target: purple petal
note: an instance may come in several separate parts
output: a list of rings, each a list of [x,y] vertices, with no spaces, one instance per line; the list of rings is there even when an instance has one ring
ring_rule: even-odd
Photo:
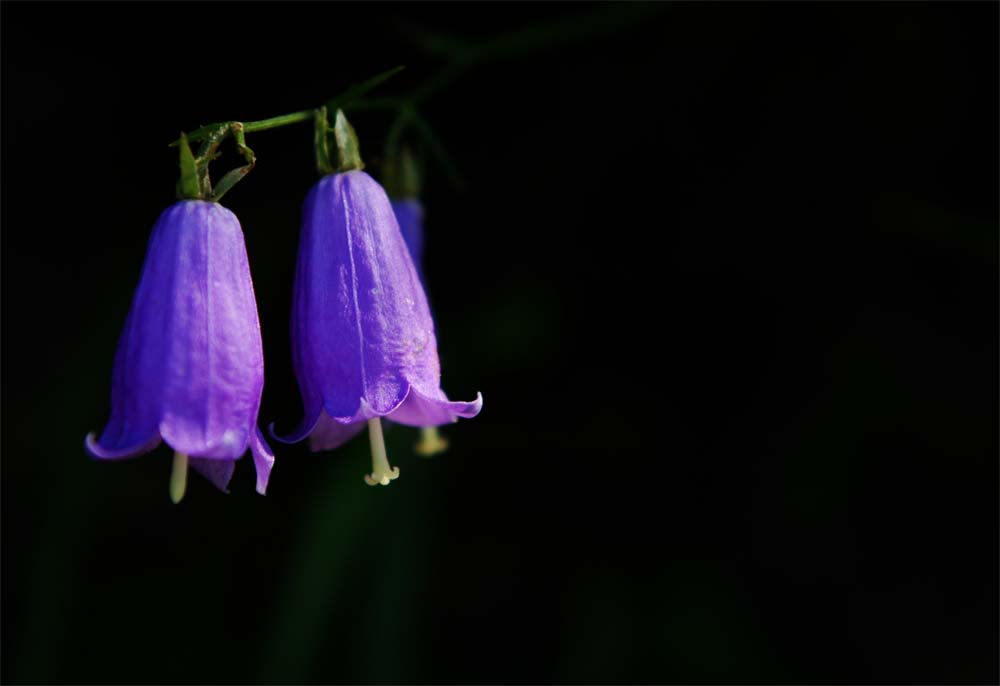
[[[452,403],[440,389],[440,371],[434,325],[414,260],[422,250],[419,222],[423,212],[417,200],[397,205],[397,209],[410,225],[414,246],[408,247],[385,191],[369,176],[360,170],[325,177],[313,187],[305,203],[296,274],[291,330],[294,366],[305,408],[305,418],[294,433],[282,440],[297,441],[311,434],[313,451],[337,447],[362,429],[367,418],[384,416],[423,427],[453,422],[460,416],[475,416],[481,407],[481,397],[472,403]]]
[[[147,319],[170,322],[168,336],[152,343],[162,349],[163,389],[147,389],[163,395],[160,434],[170,446],[193,457],[238,458],[246,451],[258,410],[263,383],[263,361],[259,323],[242,231],[235,214],[215,203],[192,201],[175,204],[169,221],[158,229],[172,233],[173,249],[154,265],[173,272],[174,287],[166,292],[163,313],[145,309],[142,313]]]
[[[198,458],[192,457],[189,460],[189,465],[196,471],[225,493],[229,493],[228,486],[235,469],[236,460],[232,459]]]
[[[338,447],[362,431],[366,425],[366,420],[362,419],[349,423],[342,423],[331,418],[323,411],[315,428],[310,435],[310,449],[314,452],[333,449]]]
[[[253,458],[256,474],[256,491],[261,495],[265,495],[271,472],[274,464],[275,458],[272,452],[259,428],[255,427],[249,443]]]
[[[284,435],[279,435],[275,430],[275,425],[273,421],[269,426],[268,431],[272,438],[282,443],[289,444],[293,444],[298,442],[309,436],[319,422],[324,412],[321,402],[317,402],[313,407],[306,405],[306,412],[304,418],[299,424],[291,433]]]
[[[464,402],[449,401],[442,393],[440,398],[431,397],[422,393],[415,388],[411,388],[410,393],[403,404],[394,412],[386,416],[392,421],[409,426],[423,427],[436,426],[453,423],[460,417],[469,418],[476,416],[481,410],[483,401],[481,393],[477,395],[476,401]]]
[[[99,440],[88,435],[85,446],[93,455],[104,458],[130,457],[152,449],[163,440],[176,450],[190,455],[190,465],[222,490],[226,490],[238,459],[244,454],[252,437],[259,474],[258,488],[264,488],[273,458],[265,443],[254,434],[263,382],[263,361],[259,323],[242,230],[234,213],[212,202],[181,201],[164,210],[153,229],[142,272],[115,357],[112,388],[112,415]]]
[[[183,215],[183,203],[177,203],[164,211],[157,220],[148,244],[141,279],[134,293],[129,313],[115,353],[112,379],[111,416],[98,441],[88,440],[88,448],[92,454],[102,457],[130,457],[146,451],[141,448],[158,442],[162,399],[165,348],[170,335],[170,317],[165,314],[176,279],[174,265],[178,231],[173,230],[178,217]]]
[[[273,439],[281,443],[288,444],[293,444],[298,442],[310,435],[320,421],[320,417],[318,417],[312,422],[307,416],[290,434],[281,435],[276,432],[274,421],[268,427],[268,432]]]
[[[439,376],[434,331],[424,292],[388,199],[381,187],[363,171],[326,176],[313,188],[306,200],[297,271],[292,330],[297,372],[305,406],[310,408],[318,395],[330,417],[350,417],[356,415],[363,397],[378,414],[390,411],[404,400],[411,377]]]
[[[146,453],[156,448],[161,443],[161,438],[157,432],[147,439],[143,440],[141,436],[136,438],[134,444],[127,441],[121,441],[124,445],[114,448],[105,448],[95,439],[95,435],[92,431],[85,439],[85,447],[94,457],[104,459],[121,459],[133,457]]]

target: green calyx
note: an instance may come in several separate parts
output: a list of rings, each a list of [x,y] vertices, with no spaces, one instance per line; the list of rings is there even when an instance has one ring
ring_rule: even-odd
[[[361,161],[358,139],[354,129],[348,121],[342,110],[338,109],[336,113],[333,131],[338,153],[339,163],[338,172],[363,169],[365,164]]]
[[[179,154],[180,178],[177,184],[177,195],[179,199],[197,199],[202,197],[201,180],[198,172],[197,165],[186,135],[182,131],[179,146]]]
[[[182,132],[180,138],[176,143],[179,149],[180,178],[177,184],[177,196],[181,199],[196,199],[217,201],[252,170],[256,163],[256,158],[252,150],[246,146],[244,128],[242,122],[226,122],[205,133],[199,132],[199,138],[203,141],[196,156],[192,151],[187,134]],[[220,155],[218,148],[227,137],[232,137],[239,153],[244,157],[246,164],[226,173],[213,188],[209,170],[210,163]]]
[[[419,198],[421,192],[420,173],[416,159],[409,147],[404,145],[396,155],[389,157],[386,161],[383,178],[385,188],[390,197],[397,198]]]
[[[314,124],[314,142],[317,168],[320,174],[340,173],[365,168],[361,158],[357,135],[341,109],[337,109],[333,126],[329,125],[326,106],[316,109]]]
[[[364,165],[360,156],[357,136],[341,109],[353,104],[360,98],[402,70],[403,66],[397,66],[349,88],[320,108],[303,110],[256,121],[225,121],[201,126],[171,143],[171,147],[179,147],[180,178],[177,184],[177,196],[182,199],[218,200],[253,169],[257,158],[245,142],[245,134],[284,127],[313,120],[315,127],[315,150],[317,167],[322,174],[362,169]],[[229,171],[213,186],[208,169],[210,163],[219,156],[218,148],[227,137],[233,138],[238,152],[246,161],[245,165]],[[332,128],[327,119],[328,108],[337,112]],[[191,150],[190,143],[201,142],[197,155]]]

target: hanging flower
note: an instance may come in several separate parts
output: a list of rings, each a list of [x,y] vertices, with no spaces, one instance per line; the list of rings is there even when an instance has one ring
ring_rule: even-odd
[[[219,488],[226,491],[237,460],[250,448],[257,473],[256,491],[264,495],[275,458],[256,425],[263,384],[263,356],[256,304],[241,226],[235,215],[217,203],[199,200],[181,200],[164,211],[154,227],[140,279],[114,361],[111,417],[99,439],[88,434],[85,447],[98,459],[130,458],[153,450],[162,440],[176,451],[170,497],[177,502],[183,494],[188,464]]]
[[[327,174],[311,190],[305,202],[294,289],[291,329],[294,366],[306,415],[296,431],[281,440],[291,443],[309,437],[312,450],[334,449],[361,431],[367,424],[372,445],[373,472],[365,477],[368,484],[387,484],[398,475],[398,468],[390,468],[384,449],[380,419],[384,417],[401,424],[420,427],[446,424],[477,415],[482,405],[481,394],[472,402],[451,402],[440,388],[440,371],[434,327],[423,288],[384,189],[361,168],[353,133],[341,112],[337,112],[338,144],[343,148],[340,136],[347,130],[353,142],[354,162],[345,164],[342,151],[341,173]]]

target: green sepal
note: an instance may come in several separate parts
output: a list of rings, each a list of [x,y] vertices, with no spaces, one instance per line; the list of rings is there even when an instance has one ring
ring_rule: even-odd
[[[246,145],[244,128],[243,124],[238,122],[233,124],[231,130],[237,150],[244,158],[247,164],[226,173],[216,185],[210,197],[214,201],[219,201],[228,190],[241,180],[254,168],[256,161],[254,152]]]
[[[180,178],[177,184],[177,196],[181,199],[202,199],[201,187],[199,180],[198,168],[186,135],[182,131],[179,141],[179,156]]]
[[[357,135],[341,109],[337,109],[335,117],[333,132],[338,154],[338,172],[364,169],[364,164],[361,159]]]
[[[403,145],[399,153],[387,159],[384,172],[384,187],[391,198],[416,198],[420,197],[421,188],[419,168],[415,157],[408,146]]]
[[[333,172],[333,166],[330,157],[328,133],[327,111],[325,106],[319,108],[315,111],[314,122],[314,147],[316,164],[318,173],[322,175],[326,175]]]

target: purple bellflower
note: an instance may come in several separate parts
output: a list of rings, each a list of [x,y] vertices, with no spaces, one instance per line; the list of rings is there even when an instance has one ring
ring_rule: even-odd
[[[162,440],[176,451],[170,492],[175,503],[183,496],[188,464],[219,488],[226,491],[237,460],[250,448],[257,473],[256,491],[264,495],[275,458],[256,425],[263,386],[263,360],[260,327],[243,234],[237,216],[219,204],[201,200],[181,200],[162,212],[153,230],[140,279],[114,360],[111,418],[98,440],[93,433],[87,436],[86,447],[93,456],[104,459],[130,458],[153,450]]]
[[[420,278],[385,190],[366,173],[357,168],[323,177],[312,189],[305,202],[294,289],[291,329],[294,366],[306,415],[294,433],[280,440],[291,443],[309,437],[312,451],[336,448],[362,430],[367,423],[372,446],[373,472],[364,478],[369,485],[387,484],[398,476],[398,467],[389,467],[382,438],[380,418],[415,427],[439,426],[477,415],[482,407],[481,393],[473,402],[451,402],[440,388],[440,370],[434,326]]]

